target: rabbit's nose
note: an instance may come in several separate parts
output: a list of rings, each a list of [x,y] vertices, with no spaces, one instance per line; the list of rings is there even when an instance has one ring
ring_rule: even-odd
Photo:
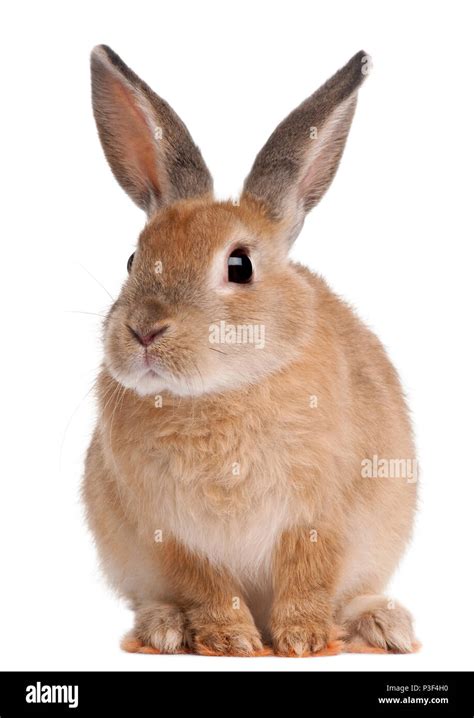
[[[169,324],[165,323],[156,326],[149,332],[145,333],[136,328],[129,325],[130,331],[134,337],[142,346],[147,347],[151,345],[155,340],[155,339],[164,334],[169,327]]]

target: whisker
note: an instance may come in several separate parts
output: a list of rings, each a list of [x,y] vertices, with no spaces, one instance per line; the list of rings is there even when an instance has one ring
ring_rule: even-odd
[[[110,293],[100,281],[83,265],[79,262],[76,263],[88,274],[108,295],[113,302],[115,301],[113,297]]]
[[[113,427],[115,415],[119,406],[122,407],[124,398],[127,391],[127,387],[117,384],[122,391],[115,393],[114,392],[115,402],[110,421],[109,434],[109,443],[114,464],[118,476],[120,473],[114,453],[112,444],[113,438]]]
[[[87,392],[82,398],[78,404],[75,408],[66,424],[62,438],[59,450],[59,472],[61,472],[62,459],[63,449],[66,437],[70,426],[75,416],[81,407],[84,402],[93,390],[96,384],[95,378],[92,384]]]
[[[101,317],[106,319],[107,315],[94,312],[90,312],[78,310],[65,310],[66,313],[74,313],[87,315],[91,315]]]
[[[212,351],[214,351],[220,353],[224,355],[227,355],[227,352],[218,349],[213,347],[207,347]]]

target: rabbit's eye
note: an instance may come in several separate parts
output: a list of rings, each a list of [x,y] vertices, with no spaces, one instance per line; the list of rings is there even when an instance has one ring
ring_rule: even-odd
[[[134,254],[136,253],[133,253],[129,258],[127,262],[127,269],[128,273],[130,273],[132,266],[134,258]]]
[[[249,283],[251,280],[253,272],[252,262],[244,249],[235,249],[230,255],[228,259],[228,281],[236,283]]]

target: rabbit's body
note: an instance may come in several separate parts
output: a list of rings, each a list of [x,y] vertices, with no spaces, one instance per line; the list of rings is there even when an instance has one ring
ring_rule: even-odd
[[[415,505],[416,484],[407,476],[405,481],[395,478],[361,478],[363,461],[371,451],[381,457],[414,456],[409,423],[398,379],[379,342],[317,276],[300,267],[295,267],[308,285],[314,328],[304,355],[293,365],[244,390],[195,398],[164,396],[162,406],[157,407],[155,397],[140,397],[121,388],[105,369],[98,379],[101,421],[88,458],[85,490],[91,518],[107,575],[118,591],[135,605],[162,600],[173,600],[173,592],[160,568],[160,545],[167,535],[231,572],[248,597],[249,606],[266,633],[272,593],[272,556],[282,532],[296,526],[306,526],[310,540],[317,540],[325,525],[336,526],[344,546],[333,606],[340,609],[348,599],[361,594],[379,594],[399,561],[410,535]]]
[[[260,648],[260,631],[282,654],[315,651],[325,645],[332,620],[341,620],[349,633],[381,647],[409,650],[413,639],[408,612],[380,596],[410,537],[414,513],[416,486],[413,475],[364,475],[363,465],[373,457],[415,461],[410,425],[399,381],[380,343],[319,277],[286,259],[287,243],[301,221],[299,210],[271,211],[272,203],[289,202],[290,194],[261,196],[267,159],[260,154],[239,204],[213,201],[203,160],[195,153],[190,173],[195,182],[190,193],[163,204],[158,193],[150,204],[149,221],[141,236],[129,281],[110,313],[105,326],[105,363],[98,380],[99,422],[87,457],[84,496],[105,572],[120,594],[129,599],[136,612],[136,632],[141,639],[161,650],[180,651],[187,639],[198,651],[247,654]],[[148,200],[149,180],[138,186],[143,154],[143,146],[118,162],[105,120],[111,103],[123,103],[124,89],[138,88],[158,112],[161,101],[112,53],[101,48],[95,56],[97,119],[106,151],[116,175],[140,204]],[[262,345],[209,344],[209,328],[220,319],[231,325],[257,323],[266,329]],[[336,120],[353,115],[350,83],[359,83],[354,59]],[[250,267],[243,254],[251,259],[255,274],[241,283],[234,273],[222,274],[228,258],[236,256],[240,273]],[[300,187],[310,204],[322,188],[305,175]],[[334,79],[326,85],[325,113],[337,85]],[[136,142],[136,112],[128,120],[133,130],[129,142]],[[189,176],[173,177],[176,187],[189,186]],[[175,150],[179,125],[167,129]],[[330,117],[325,123],[331,133],[343,131]],[[133,174],[122,176],[131,161],[138,162]],[[127,122],[116,129],[123,143]],[[109,95],[118,81],[120,95]],[[162,160],[170,162],[170,147]],[[322,172],[334,173],[329,163]],[[182,171],[181,160],[172,172]]]

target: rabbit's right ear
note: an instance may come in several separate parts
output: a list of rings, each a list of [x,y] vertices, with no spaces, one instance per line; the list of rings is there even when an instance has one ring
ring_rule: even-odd
[[[286,221],[288,240],[294,239],[302,225],[306,213],[319,202],[333,179],[343,152],[355,109],[358,89],[370,69],[370,57],[361,51],[319,89],[291,113],[275,130],[259,153],[245,182],[243,200],[246,195],[262,201],[272,218]]]
[[[194,143],[185,125],[167,103],[153,92],[109,47],[102,45],[95,47],[91,54],[92,96],[93,108],[100,138],[106,157],[117,180],[136,203],[150,215],[162,206],[178,200],[212,193],[212,179],[200,152]]]

